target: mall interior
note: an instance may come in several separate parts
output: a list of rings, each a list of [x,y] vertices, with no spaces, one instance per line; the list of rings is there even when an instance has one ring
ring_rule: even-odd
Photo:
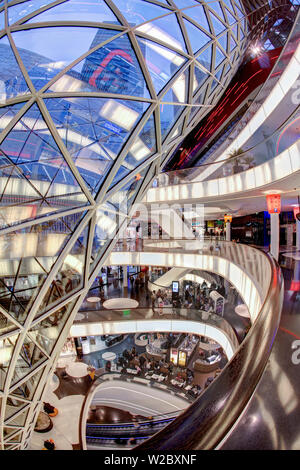
[[[300,0],[1,0],[0,9],[0,450],[75,450],[167,452],[202,450],[299,450],[300,322]]]

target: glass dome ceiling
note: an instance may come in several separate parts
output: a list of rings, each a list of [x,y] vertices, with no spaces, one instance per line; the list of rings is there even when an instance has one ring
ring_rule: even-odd
[[[204,2],[193,0],[153,1],[135,0],[97,1],[74,0],[62,1],[33,0],[18,2],[0,2],[0,200],[0,399],[3,411],[0,420],[0,442],[3,449],[26,447],[37,411],[37,403],[78,308],[115,242],[120,223],[120,214],[126,218],[133,203],[140,200],[157,170],[198,120],[212,108],[236,71],[247,44],[248,25],[241,2],[231,0]]]

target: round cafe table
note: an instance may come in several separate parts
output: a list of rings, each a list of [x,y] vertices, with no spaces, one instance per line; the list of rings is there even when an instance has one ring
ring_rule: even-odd
[[[76,377],[83,377],[87,375],[88,375],[88,368],[87,364],[80,362],[71,362],[73,363],[69,363],[66,368],[66,372],[69,376]]]
[[[103,353],[102,356],[103,359],[108,361],[112,361],[116,358],[116,354],[113,352],[108,352],[110,351]]]
[[[107,309],[114,310],[121,310],[126,309],[137,308],[139,304],[136,300],[127,298],[116,298],[112,299],[109,299],[103,302],[103,307]]]
[[[100,297],[90,297],[86,299],[87,302],[94,303],[100,302],[101,298],[100,300]]]
[[[246,318],[250,318],[250,315],[247,306],[245,304],[241,304],[235,307],[235,312],[240,316]]]

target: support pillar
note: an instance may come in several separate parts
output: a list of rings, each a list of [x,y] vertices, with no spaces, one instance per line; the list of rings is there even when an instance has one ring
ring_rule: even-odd
[[[230,222],[226,222],[226,241],[231,241],[231,224]]]
[[[278,260],[279,254],[279,249],[280,231],[280,227],[279,214],[277,213],[271,213],[270,216],[270,252],[275,259]]]
[[[123,285],[124,289],[127,289],[128,287],[128,278],[127,269],[128,269],[127,265],[123,265]]]

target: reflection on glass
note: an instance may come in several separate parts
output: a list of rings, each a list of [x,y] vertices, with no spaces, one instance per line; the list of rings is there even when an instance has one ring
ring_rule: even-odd
[[[91,0],[69,0],[69,1],[59,4],[29,20],[28,23],[36,22],[59,21],[83,21],[100,22],[104,23],[106,22],[119,24],[118,20],[108,6],[103,1]]]
[[[92,43],[97,36],[97,28],[75,27],[50,27],[48,28],[39,28],[13,32],[12,36],[22,60],[36,89],[40,89],[69,64],[90,49]]]
[[[74,161],[74,162],[90,191],[94,196],[98,191],[101,184],[137,122],[150,104],[136,101],[131,101],[94,98],[72,98],[70,99],[48,99],[46,102],[51,116]]]
[[[28,87],[21,71],[10,46],[8,38],[6,36],[0,39],[0,55],[1,59],[0,78],[0,104],[4,104],[7,100],[19,95],[25,94],[29,92]]]
[[[172,48],[181,50],[186,52],[186,47],[184,39],[175,14],[172,14],[145,24],[138,27],[136,31],[141,32],[150,36],[154,39],[165,43]]]

